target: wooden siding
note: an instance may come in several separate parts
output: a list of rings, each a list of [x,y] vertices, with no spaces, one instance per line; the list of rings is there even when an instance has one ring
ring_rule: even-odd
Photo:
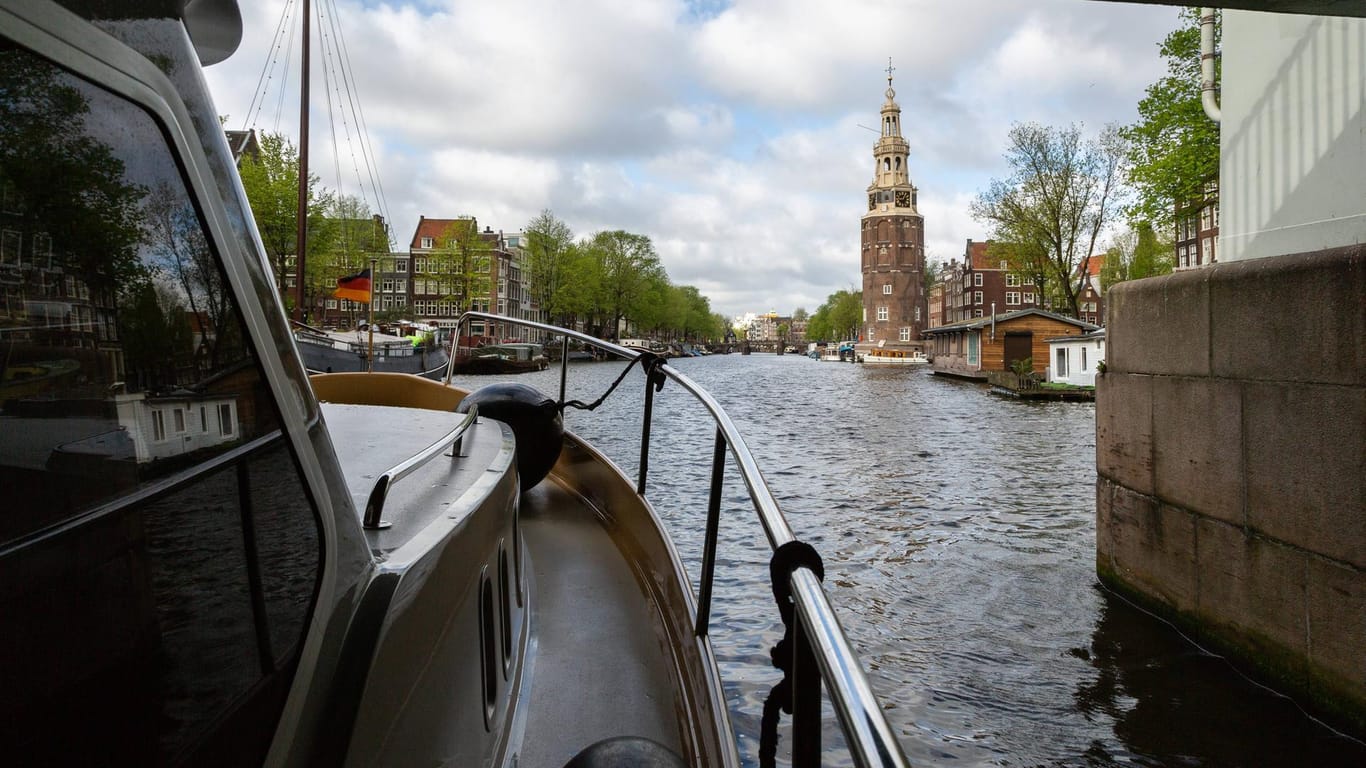
[[[1030,315],[996,323],[996,339],[992,342],[990,324],[982,328],[982,370],[991,371],[1007,370],[1004,363],[1004,340],[1007,332],[1029,332],[1033,334],[1031,347],[1033,362],[1032,370],[1042,375],[1048,365],[1050,347],[1046,339],[1072,335],[1080,335],[1086,331],[1074,325],[1038,315]]]

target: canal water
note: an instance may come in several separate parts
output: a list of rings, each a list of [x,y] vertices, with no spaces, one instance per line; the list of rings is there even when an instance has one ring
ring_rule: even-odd
[[[1031,403],[993,397],[980,385],[932,376],[925,370],[891,370],[756,353],[676,360],[670,363],[712,393],[736,422],[797,536],[815,545],[825,560],[827,589],[905,751],[914,765],[999,766],[1366,766],[1366,747],[1308,718],[1293,702],[1257,685],[1165,624],[1100,588],[1094,571],[1094,405],[1087,403]],[[770,666],[768,650],[782,634],[768,583],[766,539],[731,464],[723,504],[712,634],[745,764],[756,765],[762,702],[781,675]],[[657,396],[647,489],[695,580],[700,564],[714,431],[711,422],[679,387],[667,385]],[[567,411],[566,426],[598,445],[633,478],[638,464],[644,377],[636,369],[594,415]],[[593,401],[624,367],[618,363],[571,363],[568,398]],[[558,396],[558,368],[513,379]],[[831,717],[825,736],[833,757],[840,736]]]

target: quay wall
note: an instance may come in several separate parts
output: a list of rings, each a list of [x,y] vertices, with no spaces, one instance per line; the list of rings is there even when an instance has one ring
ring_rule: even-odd
[[[1158,612],[1334,723],[1366,735],[1366,351],[1366,247],[1361,244],[1309,253],[1239,261],[1117,285],[1107,295],[1109,349],[1106,372],[1097,378],[1097,572],[1104,583]]]

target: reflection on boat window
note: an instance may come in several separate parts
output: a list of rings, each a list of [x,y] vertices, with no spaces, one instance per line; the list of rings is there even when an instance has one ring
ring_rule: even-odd
[[[8,497],[0,509],[0,612],[7,617],[0,632],[0,739],[34,764],[155,764],[195,760],[214,748],[259,764],[287,691],[320,568],[318,522],[280,432],[278,412],[249,344],[243,321],[177,164],[157,123],[141,108],[0,39],[0,484]],[[231,745],[215,744],[216,730],[229,723],[253,736]]]

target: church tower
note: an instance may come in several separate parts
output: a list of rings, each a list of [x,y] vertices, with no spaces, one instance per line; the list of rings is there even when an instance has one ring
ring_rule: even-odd
[[[874,146],[875,172],[867,191],[867,211],[862,217],[861,248],[863,319],[862,347],[885,342],[885,347],[907,350],[922,348],[921,333],[927,325],[928,307],[924,289],[924,239],[923,218],[917,211],[917,188],[911,184],[908,169],[909,144],[902,135],[901,112],[892,87],[892,68],[889,59],[886,99],[882,105],[880,137]]]

